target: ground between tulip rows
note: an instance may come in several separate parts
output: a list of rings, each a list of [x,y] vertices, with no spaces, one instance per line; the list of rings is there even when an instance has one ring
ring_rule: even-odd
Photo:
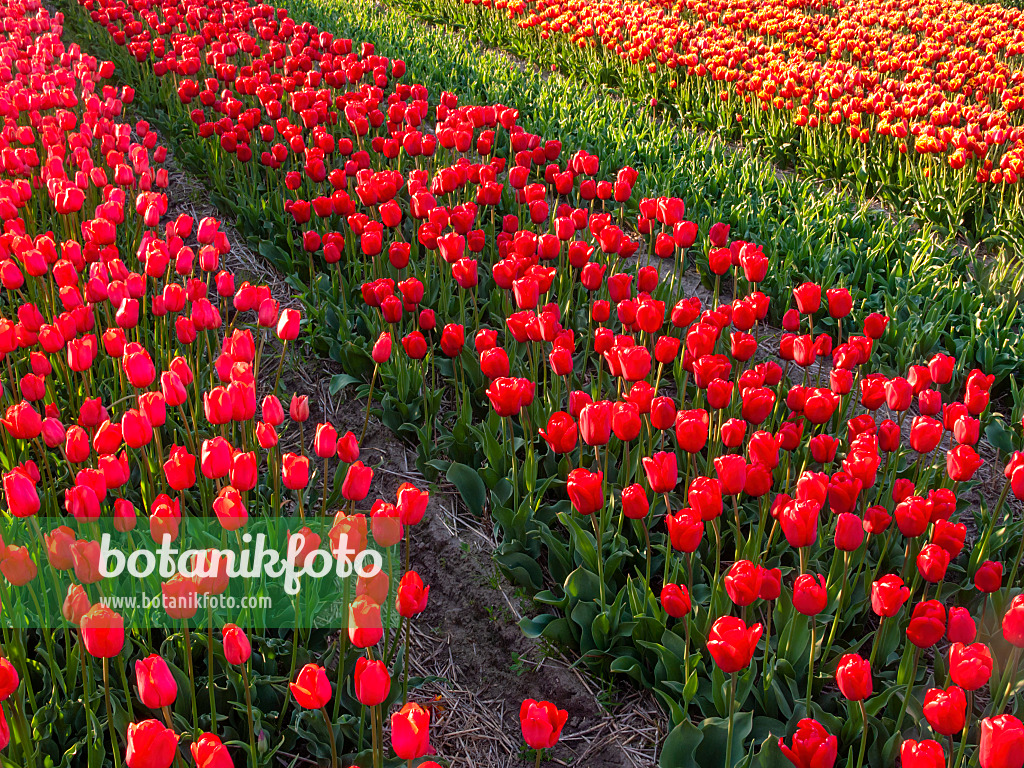
[[[571,713],[563,737],[551,754],[552,765],[586,765],[595,768],[641,768],[652,765],[666,730],[659,708],[650,693],[638,691],[627,685],[612,689],[554,649],[522,636],[517,621],[536,610],[501,577],[490,557],[497,545],[489,525],[470,516],[453,487],[430,485],[431,499],[413,555],[413,567],[431,587],[431,599],[420,623],[413,628],[412,673],[425,681],[418,697],[432,701],[432,744],[455,767],[508,768],[522,764],[518,711],[524,698],[551,699]],[[361,430],[365,402],[329,393],[330,381],[342,368],[330,360],[313,356],[294,344],[286,353],[280,391],[286,400],[295,391],[309,396],[310,423],[329,422],[341,432]],[[409,481],[423,488],[429,484],[415,468],[413,454],[376,418],[372,418],[362,447],[375,471],[371,492],[375,497],[392,498],[401,482]],[[199,219],[218,213],[200,179],[181,168],[175,159],[173,138],[161,134],[161,144],[168,146],[169,218],[185,213]],[[282,274],[244,245],[245,240],[227,227],[234,245],[224,262],[240,275],[270,286],[283,304],[300,306]],[[272,384],[272,365],[263,374]],[[139,112],[155,105],[135,104]],[[300,764],[314,764],[299,754]],[[280,350],[267,348],[274,358]]]

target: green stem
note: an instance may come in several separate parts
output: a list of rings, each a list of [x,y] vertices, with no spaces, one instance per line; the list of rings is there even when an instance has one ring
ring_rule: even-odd
[[[728,707],[728,715],[727,736],[725,768],[732,768],[732,757],[733,739],[734,721],[735,703],[737,684],[737,673],[733,672],[731,676],[730,691],[730,695]]]
[[[857,702],[860,709],[862,720],[862,733],[861,740],[856,768],[862,768],[865,754],[868,734],[867,714],[862,700]]]
[[[327,729],[331,749],[332,761],[332,768],[338,768],[338,756],[335,736],[331,721],[328,715],[325,707],[320,709],[322,715]]]

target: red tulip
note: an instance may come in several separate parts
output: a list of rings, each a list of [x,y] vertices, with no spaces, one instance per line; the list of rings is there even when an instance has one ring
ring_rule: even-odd
[[[682,585],[672,584],[665,584],[660,594],[660,600],[663,608],[668,615],[675,618],[679,618],[688,615],[691,609],[691,599],[688,591],[686,587]]]
[[[975,643],[968,645],[955,641],[949,648],[949,668],[951,680],[962,688],[969,691],[976,690],[987,684],[991,676],[993,663],[990,649],[982,643]]]
[[[365,466],[360,460],[349,466],[342,487],[342,496],[349,501],[362,501],[368,494],[374,473],[372,468]]]
[[[930,600],[918,604],[913,608],[912,616],[907,628],[907,638],[916,646],[920,648],[928,648],[936,644],[944,635],[946,631],[946,609],[939,600]]]
[[[582,468],[576,468],[569,473],[567,484],[567,491],[573,506],[580,514],[589,515],[598,511],[604,506],[603,483],[603,473],[590,471]]]
[[[332,699],[332,689],[324,668],[314,664],[307,664],[299,673],[295,681],[290,683],[289,687],[297,703],[305,709],[321,709]]]
[[[81,637],[86,650],[90,655],[96,658],[109,658],[119,655],[124,645],[125,635],[123,619],[119,614],[102,605],[95,605],[80,620],[80,627]]]
[[[837,685],[845,698],[851,701],[860,701],[871,696],[873,687],[870,663],[856,654],[845,654],[840,660],[835,673]]]
[[[429,710],[414,702],[407,702],[399,711],[392,714],[391,719],[391,733],[392,747],[397,757],[403,760],[414,760],[426,754],[432,754],[433,750],[429,743],[429,729],[430,715]]]
[[[148,719],[137,723],[129,723],[127,727],[127,747],[125,759],[126,768],[169,768],[174,761],[177,751],[178,735],[155,719]],[[213,763],[198,763],[203,768],[217,768]]]
[[[904,768],[946,768],[946,757],[942,746],[939,742],[932,740],[923,740],[919,742],[909,738],[901,744],[901,763]]]
[[[539,750],[553,748],[558,741],[562,730],[568,718],[568,711],[560,710],[551,702],[528,699],[522,702],[520,713],[520,719],[523,738],[532,749]]]
[[[714,660],[721,670],[727,674],[741,670],[749,665],[764,627],[759,623],[749,627],[739,617],[724,616],[717,619],[712,626],[708,638],[707,647]]]
[[[223,636],[223,647],[226,660],[229,664],[238,666],[246,663],[251,656],[251,645],[244,631],[235,624],[228,623],[224,625],[222,632]]]
[[[671,492],[676,486],[678,475],[676,456],[674,452],[657,452],[653,457],[643,457],[642,464],[653,493],[658,494],[665,494]]]
[[[966,718],[966,697],[962,689],[954,685],[944,690],[939,688],[931,688],[926,693],[923,706],[924,715],[932,729],[942,735],[948,736],[961,732],[965,724]]]
[[[872,609],[879,617],[891,617],[896,615],[909,597],[909,590],[904,584],[901,578],[892,574],[888,574],[873,582],[871,588],[871,603]]]
[[[797,611],[803,615],[814,616],[823,611],[827,604],[828,598],[824,577],[820,575],[816,577],[811,574],[802,574],[794,581],[793,594],[793,604]]]
[[[152,654],[145,659],[136,661],[135,668],[139,697],[143,704],[150,709],[157,710],[174,703],[177,693],[177,685],[166,663],[160,655]]]
[[[209,733],[204,733],[189,747],[198,768],[235,768],[227,748],[216,735]]]
[[[1011,600],[1010,605],[1002,620],[1002,632],[1005,640],[1017,648],[1024,648],[1024,595],[1017,595]]]
[[[396,601],[396,608],[399,614],[406,618],[410,618],[423,612],[426,607],[430,586],[425,586],[420,576],[414,571],[408,571],[401,578],[397,592]]]
[[[1022,768],[1024,764],[1024,724],[1017,718],[1008,714],[1002,714],[983,719],[981,723],[981,732],[978,753],[981,768]]]
[[[724,582],[727,593],[731,600],[738,606],[745,606],[749,605],[758,598],[760,592],[763,569],[748,560],[742,560],[734,563],[724,577]]]
[[[383,703],[387,698],[390,691],[391,679],[387,669],[383,662],[378,660],[371,661],[364,657],[360,657],[357,661],[354,674],[354,687],[357,700],[363,705],[372,707]]]
[[[787,746],[781,737],[778,741],[779,748],[795,768],[833,768],[837,755],[837,738],[829,733],[818,721],[805,717],[798,722],[796,732],[791,739],[792,747]]]

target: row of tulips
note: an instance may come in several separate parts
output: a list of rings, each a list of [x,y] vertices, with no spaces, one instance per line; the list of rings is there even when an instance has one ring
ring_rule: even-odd
[[[410,699],[408,624],[426,608],[429,588],[409,565],[411,530],[427,513],[428,492],[403,483],[393,501],[369,500],[374,470],[360,461],[360,437],[323,422],[311,429],[308,398],[294,394],[286,410],[278,395],[287,351],[299,342],[303,319],[297,309],[282,308],[266,286],[239,281],[228,267],[232,244],[217,219],[168,212],[166,150],[146,123],[125,120],[134,89],[107,84],[115,67],[63,42],[63,20],[32,0],[0,3],[3,126],[0,132],[0,281],[3,285],[0,348],[3,360],[0,578],[0,763],[8,768],[51,765],[128,768],[267,766],[300,757],[378,766],[395,758],[428,768],[430,710]],[[278,618],[218,599],[235,581],[228,559],[214,553],[233,537],[239,546],[258,526],[278,525],[292,566],[345,558],[372,543],[393,564],[404,551],[405,568],[348,578],[334,590],[315,591],[308,579],[291,599],[276,590]],[[99,535],[112,535],[131,561],[156,543],[185,545],[187,530],[207,532],[206,547],[182,554],[176,573],[129,581],[129,595],[155,597],[151,610],[113,601],[121,582],[105,569]],[[567,715],[545,702],[527,701],[522,710],[523,736],[537,750],[554,746]]]
[[[304,278],[310,317],[338,338],[337,356],[369,379],[368,394],[380,396],[384,421],[420,444],[422,469],[445,471],[472,510],[489,513],[503,536],[497,562],[554,611],[523,622],[526,631],[578,649],[593,666],[655,689],[674,727],[663,752],[662,765],[769,765],[787,756],[794,765],[875,764],[1008,766],[1016,768],[1024,731],[1015,716],[1019,680],[1021,524],[1012,515],[1024,493],[1023,454],[996,459],[998,501],[978,495],[979,437],[991,420],[991,376],[941,353],[898,375],[881,371],[872,350],[888,333],[888,317],[860,311],[844,286],[804,283],[791,291],[780,337],[764,326],[771,300],[758,290],[772,266],[758,245],[732,239],[726,223],[690,222],[679,198],[633,199],[634,169],[602,173],[599,157],[519,129],[513,107],[463,107],[456,96],[402,83],[405,66],[269,8],[236,2],[162,2],[134,9],[113,2],[83,0],[84,13],[133,56],[138,87],[187,108],[199,138],[180,145],[209,164],[214,185],[239,190],[235,208],[244,227],[258,218],[283,231],[291,251],[274,255]],[[685,290],[683,276],[695,269],[715,287],[703,300]]]
[[[991,235],[990,213],[1002,227],[1012,227],[1021,202],[1015,186],[1021,174],[1022,137],[1011,116],[1020,108],[1021,81],[1012,61],[1022,47],[1021,11],[994,4],[945,3],[911,0],[900,3],[750,3],[743,0],[588,4],[566,0],[459,0],[414,0],[401,4],[423,15],[471,26],[489,41],[579,75],[617,86],[713,130],[764,145],[768,155],[826,178],[841,179],[902,209],[911,200],[913,210],[957,233],[963,226],[980,241]],[[1019,252],[1020,232],[1017,228],[1013,243]]]

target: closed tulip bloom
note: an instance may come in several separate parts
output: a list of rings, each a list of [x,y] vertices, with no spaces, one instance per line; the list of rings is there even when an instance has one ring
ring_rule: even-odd
[[[4,473],[2,483],[4,495],[7,501],[10,512],[14,517],[25,518],[36,514],[40,508],[40,502],[36,486],[30,477],[17,469],[13,471]]]
[[[407,702],[399,711],[392,714],[391,719],[391,731],[392,747],[397,757],[403,760],[413,760],[428,754],[432,754],[433,750],[429,742],[429,729],[430,715],[429,710],[414,702]]]
[[[357,647],[366,648],[377,644],[383,636],[383,629],[380,605],[367,595],[357,597],[350,605],[348,630],[350,641]]]
[[[794,581],[793,594],[793,604],[797,611],[803,615],[814,616],[823,611],[827,604],[828,598],[824,577],[820,575],[816,577],[811,574],[802,574]]]
[[[1002,714],[983,719],[981,723],[981,732],[978,753],[981,768],[1022,768],[1024,764],[1024,725],[1018,718],[1008,714]]]
[[[13,664],[7,658],[0,658],[0,702],[6,700],[17,688],[19,684],[19,676]]]
[[[337,451],[337,444],[338,440],[337,431],[334,426],[328,423],[322,423],[317,425],[314,440],[314,451],[318,457],[325,458],[330,458],[334,457]]]
[[[303,423],[309,419],[309,407],[308,396],[294,394],[290,402],[289,411],[289,416],[291,420],[299,423]]]
[[[80,620],[80,635],[86,650],[90,655],[96,658],[111,658],[118,655],[124,647],[125,635],[123,618],[118,614],[105,606],[98,604],[90,609]]]
[[[381,660],[375,660],[371,661],[364,657],[360,657],[357,661],[354,674],[354,687],[357,700],[364,706],[377,706],[386,700],[390,691],[391,678],[385,665]]]
[[[715,662],[725,674],[736,672],[749,666],[758,642],[763,632],[763,625],[759,623],[749,627],[738,617],[724,616],[717,619],[712,626],[708,638],[707,647]]]
[[[303,489],[308,485],[309,479],[309,471],[310,463],[308,457],[292,453],[285,453],[282,457],[282,480],[285,487],[294,490],[299,490]]]
[[[613,403],[612,410],[612,431],[618,439],[624,442],[630,442],[638,437],[642,424],[638,407],[635,403],[627,401]]]
[[[702,520],[706,522],[714,519],[722,514],[722,492],[718,479],[703,477],[696,477],[690,484],[688,491],[688,502],[690,507],[699,514]]]
[[[919,742],[909,738],[901,743],[901,765],[905,768],[946,768],[946,756],[940,743],[933,740],[923,740]]]
[[[642,463],[646,476],[652,490],[656,494],[667,494],[675,488],[678,476],[676,453],[663,451],[657,453],[652,457],[643,457]]]
[[[947,459],[946,464],[948,477],[957,482],[965,482],[971,479],[983,463],[981,458],[971,445],[959,445],[947,452]]]
[[[251,656],[251,644],[244,631],[235,624],[228,623],[224,625],[222,632],[223,636],[223,645],[226,661],[230,664],[238,666],[246,663]]]
[[[169,768],[174,761],[177,751],[178,735],[155,719],[148,719],[137,723],[130,723],[127,727],[127,747],[125,759],[126,768]],[[203,768],[216,768],[215,764],[199,764]]]
[[[692,606],[688,590],[685,586],[674,584],[665,584],[660,594],[660,600],[662,607],[669,616],[676,618],[680,618],[689,614]]]
[[[951,606],[948,612],[946,637],[951,642],[958,642],[968,644],[974,642],[977,634],[976,626],[968,608],[957,606]]]
[[[989,560],[987,560],[978,567],[974,577],[975,588],[984,593],[992,593],[997,591],[1002,587],[1003,569],[1002,563]]]
[[[927,583],[937,583],[944,579],[950,560],[950,553],[937,544],[929,543],[923,547],[917,558],[917,567],[920,574]]]
[[[400,580],[396,598],[396,608],[399,614],[406,618],[410,618],[423,612],[426,607],[430,586],[425,586],[420,576],[414,571],[407,571]]]
[[[382,332],[374,344],[371,351],[371,357],[376,365],[380,365],[386,362],[390,357],[392,349],[392,338],[389,332]]]
[[[342,496],[349,501],[363,501],[368,494],[374,474],[372,468],[366,467],[361,461],[356,461],[349,466],[342,487]]]
[[[139,697],[143,704],[150,709],[157,710],[174,703],[177,693],[177,685],[165,661],[157,654],[153,654],[145,659],[136,661],[135,670]]]
[[[916,416],[912,422],[910,434],[910,444],[915,451],[922,454],[928,453],[935,449],[941,441],[944,431],[942,423],[935,419],[925,416]]]
[[[196,481],[196,457],[188,452],[184,446],[173,445],[170,450],[170,457],[163,465],[168,484],[174,491],[180,491],[192,487]]]
[[[305,709],[321,709],[332,699],[331,685],[323,668],[315,664],[307,664],[299,673],[295,681],[290,683],[289,687],[297,703]]]
[[[907,629],[907,637],[914,645],[920,648],[929,648],[941,640],[946,630],[946,610],[942,603],[937,600],[930,600],[918,604],[913,608],[912,616]]]
[[[486,392],[491,404],[498,416],[503,418],[517,415],[522,407],[522,390],[517,379],[508,377],[499,377],[492,381]],[[609,435],[610,433],[610,419],[609,421]]]
[[[612,416],[612,404],[608,401],[601,401],[585,405],[582,409],[579,416],[579,433],[585,444],[589,446],[599,446],[607,444],[611,436]]]
[[[861,701],[871,696],[873,688],[870,662],[856,654],[845,654],[840,660],[835,673],[837,684],[844,697],[850,701]]]
[[[708,440],[709,426],[709,413],[702,409],[692,409],[684,411],[679,411],[676,416],[675,428],[677,441],[680,448],[689,453],[696,453],[704,449]]]
[[[797,729],[791,740],[792,746],[787,746],[781,737],[778,741],[779,748],[795,768],[833,768],[837,757],[837,738],[829,733],[817,720],[804,718],[797,723]]]
[[[954,641],[949,650],[949,670],[952,681],[964,689],[970,691],[977,690],[988,683],[992,673],[993,663],[990,649],[984,643],[973,643],[969,645]]]
[[[836,548],[845,552],[852,552],[859,548],[865,538],[864,523],[857,515],[848,512],[838,515],[834,539]]]
[[[603,481],[603,473],[590,471],[582,468],[576,468],[569,473],[567,484],[568,495],[573,506],[580,514],[588,515],[598,511],[604,506]]]
[[[813,283],[806,282],[793,289],[793,296],[796,303],[798,311],[803,314],[813,314],[819,310],[821,303],[821,297],[822,291],[821,287]]]
[[[695,552],[701,543],[704,533],[704,521],[691,509],[685,508],[674,514],[667,514],[666,523],[672,547],[678,551],[690,553]]]
[[[83,616],[90,610],[91,606],[89,599],[83,587],[78,584],[72,584],[69,587],[61,608],[62,616],[71,624],[75,626],[79,626]]]
[[[901,578],[893,574],[888,574],[873,582],[871,588],[871,603],[872,609],[879,617],[891,617],[896,615],[911,594]]]
[[[1024,595],[1018,595],[1013,598],[1002,620],[1002,632],[1005,640],[1017,648],[1024,648]]]
[[[742,456],[733,454],[716,457],[714,464],[723,495],[735,496],[743,491],[746,477],[746,463]]]
[[[759,594],[760,599],[770,601],[778,599],[781,594],[781,569],[777,568],[763,569],[761,587]]]
[[[565,710],[560,710],[551,702],[528,699],[522,702],[520,713],[520,720],[523,737],[530,748],[537,750],[553,748],[557,744],[569,713]]]
[[[724,577],[724,582],[727,593],[731,600],[738,606],[745,606],[749,605],[758,598],[760,592],[763,569],[748,560],[740,560],[733,564]]]
[[[791,547],[798,548],[809,546],[817,539],[818,520],[820,507],[816,501],[791,501],[783,506],[779,514],[778,519],[784,535]]]
[[[217,736],[211,733],[203,733],[191,746],[190,750],[198,768],[234,768],[228,749]]]
[[[941,735],[950,736],[961,732],[966,722],[966,697],[964,691],[957,686],[953,685],[946,689],[932,688],[927,691],[924,699],[923,710],[926,719],[933,730]]]
[[[636,520],[643,519],[648,515],[650,508],[646,493],[643,488],[639,483],[635,483],[623,489],[621,494],[622,506],[622,511],[626,518]]]

